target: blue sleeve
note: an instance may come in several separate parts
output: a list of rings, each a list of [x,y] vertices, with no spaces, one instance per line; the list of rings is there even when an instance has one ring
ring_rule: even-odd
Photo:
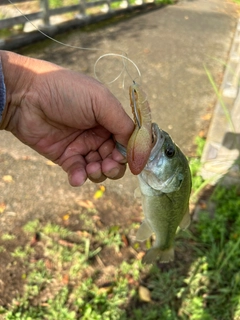
[[[5,87],[3,71],[2,67],[1,58],[0,59],[0,123],[2,119],[2,114],[5,106],[6,100],[6,87]]]

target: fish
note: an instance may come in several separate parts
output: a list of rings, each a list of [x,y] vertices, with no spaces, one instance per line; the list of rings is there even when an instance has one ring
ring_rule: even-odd
[[[152,247],[146,253],[143,258],[142,262],[148,264],[158,261],[162,263],[170,262],[174,260],[174,240],[176,232],[179,227],[184,230],[190,225],[191,220],[189,212],[189,201],[191,190],[191,174],[187,158],[180,149],[174,142],[168,133],[163,130],[155,123],[151,123],[151,141],[149,145],[150,153],[146,163],[139,174],[137,175],[144,216],[144,219],[136,234],[136,241],[146,241],[154,232],[155,236],[155,241]],[[117,143],[117,148],[128,160],[127,153],[131,148],[141,148],[141,141],[142,137],[137,137],[138,125],[136,122],[136,115],[134,115],[135,125],[135,140],[130,139],[126,149],[121,145]],[[134,91],[135,95],[142,93],[142,89],[134,83],[130,88],[130,92]],[[134,143],[137,139],[137,145]],[[144,146],[145,149],[145,142],[143,142]]]

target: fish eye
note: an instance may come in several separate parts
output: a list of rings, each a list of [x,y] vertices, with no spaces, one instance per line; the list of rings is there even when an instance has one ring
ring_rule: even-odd
[[[172,158],[175,154],[175,148],[171,146],[168,146],[165,150],[165,154],[168,158]]]

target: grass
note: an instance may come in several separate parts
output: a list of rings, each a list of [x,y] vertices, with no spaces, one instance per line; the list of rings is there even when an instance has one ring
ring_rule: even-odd
[[[21,276],[24,289],[22,293],[15,297],[10,305],[0,307],[0,313],[4,314],[4,319],[94,319],[111,319],[122,320],[129,319],[204,320],[236,320],[240,319],[240,273],[239,269],[240,259],[240,190],[237,186],[228,188],[218,185],[209,200],[209,206],[204,202],[197,222],[193,222],[190,231],[179,233],[176,239],[176,261],[168,265],[156,265],[148,267],[141,265],[142,247],[137,243],[132,245],[128,240],[129,229],[136,227],[136,223],[126,229],[120,226],[99,226],[94,218],[100,213],[95,209],[87,210],[78,217],[82,227],[73,232],[65,223],[48,222],[44,223],[38,220],[29,221],[21,230],[27,240],[24,245],[12,248],[10,244],[17,239],[14,234],[5,234],[1,236],[0,253],[8,251],[15,262],[20,261],[23,266]],[[196,140],[197,148],[196,157],[189,160],[193,179],[193,199],[196,203],[206,183],[199,174],[201,166],[200,158],[205,140],[197,136]],[[150,294],[150,301],[146,301],[140,294],[141,285]],[[150,247],[150,240],[145,246]]]
[[[72,231],[66,226],[49,222],[45,224],[37,220],[31,221],[24,226],[22,231],[28,239],[34,239],[23,246],[19,246],[12,250],[11,255],[24,265],[22,276],[24,287],[23,293],[12,301],[11,305],[0,309],[5,319],[65,319],[114,319],[118,320],[131,319],[140,319],[153,320],[157,319],[176,320],[240,319],[240,274],[239,270],[240,260],[240,189],[236,187],[227,188],[217,185],[210,199],[212,211],[205,209],[198,213],[199,221],[192,223],[191,231],[179,233],[176,239],[176,261],[168,265],[156,265],[149,267],[143,266],[141,262],[142,250],[140,246],[136,246],[126,243],[126,237],[131,227],[136,228],[136,223],[124,230],[119,226],[98,227],[94,218],[98,213],[96,209],[89,209],[79,217],[82,223],[82,230]],[[200,165],[198,156],[190,161],[194,188],[199,188],[199,182],[198,169]],[[2,247],[15,240],[13,235],[4,234],[1,240]],[[146,302],[139,292],[141,286],[150,295],[150,301]],[[199,155],[203,147],[204,140],[199,138],[197,140]],[[132,255],[123,256],[124,250]]]
[[[80,2],[77,0],[49,0],[49,6],[51,9],[60,7],[67,6],[77,4]]]

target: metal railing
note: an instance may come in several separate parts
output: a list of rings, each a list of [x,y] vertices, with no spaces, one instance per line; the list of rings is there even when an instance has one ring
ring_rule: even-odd
[[[28,21],[33,21],[41,18],[43,27],[50,27],[50,17],[57,15],[61,15],[67,13],[79,11],[79,14],[76,14],[75,19],[83,19],[90,15],[86,13],[88,8],[100,7],[106,4],[107,12],[111,12],[117,10],[112,8],[111,4],[118,2],[119,3],[121,2],[126,3],[126,8],[132,7],[129,0],[125,1],[125,0],[120,1],[118,0],[106,0],[90,1],[80,0],[78,4],[60,7],[59,8],[51,9],[49,7],[49,0],[39,0],[41,10],[37,12],[32,13],[23,15],[19,14],[18,16],[13,17],[4,19],[0,19],[0,29],[10,28],[16,25],[24,24]],[[26,2],[26,0],[13,0],[12,3]],[[2,4],[10,5],[10,3],[6,0],[2,0]],[[138,0],[138,6],[146,4],[142,0],[140,4]]]
[[[4,49],[11,50],[43,39],[46,34],[50,36],[56,35],[58,33],[63,32],[73,27],[81,27],[92,23],[96,23],[113,17],[122,14],[129,12],[137,11],[154,6],[158,0],[101,0],[95,1],[83,0],[79,0],[78,4],[70,5],[51,9],[49,5],[49,0],[39,0],[39,11],[25,14],[24,15],[20,13],[16,16],[1,19],[1,8],[8,9],[8,5],[12,5],[6,0],[1,0],[0,13],[0,30],[9,30],[15,26],[22,26],[21,32],[9,37],[2,37],[0,32],[0,49]],[[62,21],[57,23],[51,24],[50,18],[57,15],[61,15],[72,12],[76,12],[70,20],[61,19]],[[34,30],[35,32],[24,32],[24,26],[27,22],[41,19],[41,24]],[[28,2],[28,7],[31,0],[11,0],[12,3],[16,3],[20,7],[19,3]],[[45,32],[44,33],[36,32],[40,30]],[[34,22],[32,26],[36,26]]]

